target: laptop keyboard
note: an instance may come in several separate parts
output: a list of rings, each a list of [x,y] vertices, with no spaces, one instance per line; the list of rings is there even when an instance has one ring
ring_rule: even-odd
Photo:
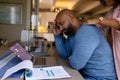
[[[46,65],[46,58],[44,57],[35,57],[34,65]]]

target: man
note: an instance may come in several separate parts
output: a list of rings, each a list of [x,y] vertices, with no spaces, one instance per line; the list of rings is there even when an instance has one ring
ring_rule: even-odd
[[[57,50],[61,58],[65,59],[69,59],[69,62],[72,68],[73,68],[80,71],[85,80],[117,80],[115,71],[114,67],[114,63],[113,58],[112,51],[110,46],[106,40],[101,32],[95,26],[91,26],[83,24],[80,20],[76,18],[75,14],[70,10],[66,9],[63,10],[57,14],[55,21],[55,25],[53,31],[53,32],[55,36],[55,42]],[[67,35],[67,38],[63,37],[62,33]]]

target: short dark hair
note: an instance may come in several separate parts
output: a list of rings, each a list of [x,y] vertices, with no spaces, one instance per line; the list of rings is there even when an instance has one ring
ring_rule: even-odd
[[[100,4],[104,6],[106,5],[105,2],[105,0],[100,0]]]
[[[106,5],[106,1],[105,3],[106,0],[100,0],[100,5],[101,3],[104,7]],[[120,0],[113,0],[115,1],[115,5],[118,4],[120,4]]]

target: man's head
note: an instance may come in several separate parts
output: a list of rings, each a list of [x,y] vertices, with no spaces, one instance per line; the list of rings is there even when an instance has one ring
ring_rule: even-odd
[[[68,9],[65,9],[61,11],[57,14],[55,21],[55,28],[59,29],[61,32],[61,33],[65,33],[66,35],[70,35],[75,33],[76,29],[76,24],[77,20],[76,22],[77,18],[75,16],[74,12]]]

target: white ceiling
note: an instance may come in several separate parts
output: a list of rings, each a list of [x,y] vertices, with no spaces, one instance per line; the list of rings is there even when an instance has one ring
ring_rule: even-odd
[[[61,8],[62,9],[67,8],[75,11],[79,14],[83,14],[94,15],[98,15],[106,13],[110,8],[111,7],[104,7],[100,5],[99,0],[42,0],[42,1],[39,5],[39,10],[42,11],[54,11],[55,8]]]

